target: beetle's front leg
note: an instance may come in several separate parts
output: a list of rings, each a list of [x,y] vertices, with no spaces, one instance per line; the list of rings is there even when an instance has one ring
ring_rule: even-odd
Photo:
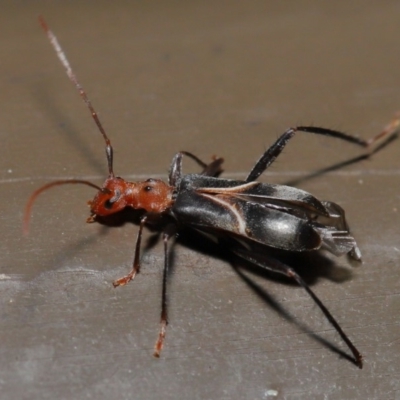
[[[203,168],[201,175],[211,176],[215,176],[219,175],[222,171],[221,166],[224,160],[223,158],[214,156],[212,162],[208,164],[199,159],[198,157],[189,152],[185,151],[179,151],[174,157],[171,164],[169,174],[169,184],[174,187],[178,186],[182,177],[182,161],[184,154],[192,159],[199,165]]]
[[[136,274],[139,273],[140,267],[140,251],[142,232],[144,226],[147,220],[147,216],[141,217],[138,234],[136,242],[134,259],[133,263],[133,267],[130,273],[127,275],[114,281],[113,284],[114,287],[123,286],[125,285],[135,278]]]

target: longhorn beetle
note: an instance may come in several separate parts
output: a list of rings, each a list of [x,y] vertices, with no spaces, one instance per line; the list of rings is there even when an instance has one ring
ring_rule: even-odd
[[[305,191],[288,186],[255,182],[257,178],[275,161],[291,138],[298,132],[304,132],[333,137],[365,147],[369,147],[378,140],[393,133],[399,125],[399,118],[393,119],[382,132],[367,141],[335,130],[310,126],[299,126],[287,129],[258,160],[244,181],[218,178],[224,159],[215,157],[208,165],[190,152],[180,151],[173,158],[169,172],[168,183],[158,179],[148,179],[142,182],[128,182],[113,173],[113,147],[90,101],[72,70],[64,52],[43,18],[39,16],[39,21],[65,69],[69,79],[73,82],[90,111],[95,122],[104,139],[108,168],[108,176],[101,187],[85,180],[73,179],[53,181],[39,188],[31,195],[26,206],[24,220],[24,231],[27,232],[33,204],[39,194],[55,186],[67,184],[84,184],[99,190],[90,204],[90,216],[86,222],[94,222],[129,207],[143,212],[139,225],[132,270],[125,276],[113,282],[114,287],[123,286],[135,278],[140,268],[140,254],[142,233],[144,226],[166,217],[169,222],[163,232],[164,260],[160,328],[153,355],[159,357],[163,347],[168,319],[167,308],[168,241],[182,225],[207,235],[211,234],[236,255],[264,269],[287,276],[304,288],[352,352],[356,365],[362,369],[362,356],[325,306],[298,274],[289,266],[268,254],[268,250],[272,248],[295,252],[314,251],[320,249],[327,250],[336,256],[347,254],[355,260],[361,260],[361,253],[355,240],[350,233],[343,209],[332,201],[321,201]],[[202,168],[202,173],[184,175],[182,171],[182,160],[184,156],[191,158]],[[261,246],[263,250],[262,256],[254,249]]]

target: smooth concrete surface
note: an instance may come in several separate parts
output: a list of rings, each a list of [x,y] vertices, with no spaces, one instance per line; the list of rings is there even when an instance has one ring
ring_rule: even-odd
[[[159,360],[152,357],[159,322],[163,252],[159,242],[143,255],[142,271],[133,283],[115,290],[110,283],[130,270],[137,227],[132,223],[110,228],[85,222],[89,212],[86,203],[95,193],[85,186],[61,186],[41,195],[34,206],[29,237],[22,236],[22,214],[28,197],[38,186],[55,179],[79,177],[101,184],[107,173],[103,140],[78,94],[67,78],[36,19],[42,13],[58,37],[78,77],[95,106],[115,148],[115,173],[128,179],[165,178],[173,155],[180,150],[189,150],[205,160],[216,154],[225,157],[225,176],[243,179],[257,158],[286,128],[300,123],[339,129],[367,138],[378,132],[400,108],[400,2],[368,0],[362,2],[252,1],[123,1],[37,2],[2,1],[0,16],[1,147],[0,168],[1,195],[0,286],[0,399],[400,399],[400,224],[400,140],[395,140],[370,158],[313,176],[314,172],[357,157],[363,152],[352,144],[300,133],[261,179],[266,182],[290,183],[343,206],[363,254],[363,265],[351,265],[345,257],[335,258],[322,253],[296,258],[293,263],[365,356],[363,371],[345,357],[349,351],[304,290],[284,280],[239,267],[237,273],[223,252],[183,231],[173,251],[173,268],[168,287],[170,320],[164,350]],[[185,159],[185,171],[196,171],[196,166]]]

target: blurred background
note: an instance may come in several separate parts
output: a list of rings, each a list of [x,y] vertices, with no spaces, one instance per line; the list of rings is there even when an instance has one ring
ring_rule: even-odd
[[[0,176],[2,195],[0,260],[0,387],[3,399],[160,399],[310,399],[399,398],[399,239],[399,140],[393,142],[370,158],[314,177],[313,172],[353,159],[363,153],[355,145],[299,133],[261,179],[266,182],[293,184],[321,198],[342,204],[364,257],[364,264],[351,266],[345,257],[338,259],[325,254],[301,257],[292,264],[306,279],[366,358],[362,372],[340,353],[348,350],[303,289],[289,282],[245,269],[238,275],[223,252],[184,232],[175,247],[169,287],[169,321],[165,348],[159,361],[151,357],[159,323],[163,253],[159,243],[144,254],[141,274],[127,287],[114,289],[110,282],[130,271],[137,226],[130,224],[115,228],[84,224],[89,212],[85,202],[95,194],[91,188],[63,186],[42,194],[34,206],[29,237],[22,236],[21,223],[24,206],[32,191],[50,180],[78,177],[100,184],[107,174],[104,143],[88,111],[64,71],[36,19],[42,13],[59,40],[108,133],[115,149],[115,173],[127,179],[165,178],[174,153],[185,149],[208,161],[213,154],[225,157],[225,176],[242,180],[264,150],[289,126],[310,124],[341,130],[367,138],[379,132],[400,108],[399,2],[368,0],[362,2],[252,1],[140,1],[2,2],[0,52],[1,139]],[[195,172],[197,167],[185,160],[184,171]]]

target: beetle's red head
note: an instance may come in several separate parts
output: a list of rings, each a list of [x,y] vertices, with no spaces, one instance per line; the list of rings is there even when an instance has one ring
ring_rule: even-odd
[[[123,210],[129,204],[128,198],[132,191],[131,184],[119,177],[108,177],[102,187],[91,201],[87,201],[90,207],[91,215],[87,222],[93,222],[96,216],[104,217]]]

